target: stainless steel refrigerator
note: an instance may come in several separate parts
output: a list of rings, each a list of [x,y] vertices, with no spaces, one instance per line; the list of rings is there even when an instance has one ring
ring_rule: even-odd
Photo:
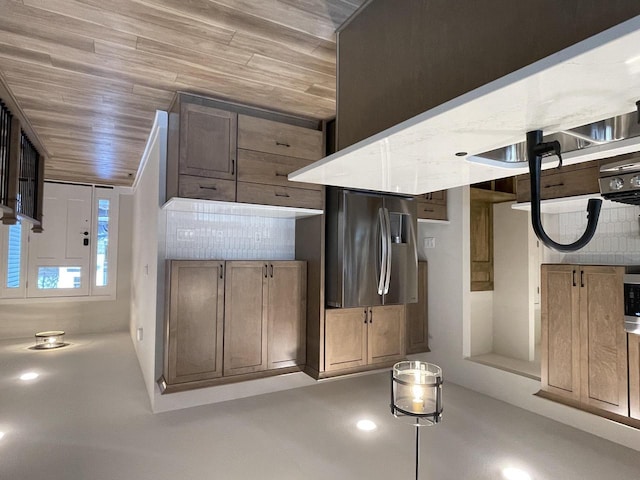
[[[415,303],[417,299],[417,253],[416,246],[417,216],[416,203],[413,198],[327,187],[326,221],[326,285],[325,292],[327,305],[334,307],[355,307]]]

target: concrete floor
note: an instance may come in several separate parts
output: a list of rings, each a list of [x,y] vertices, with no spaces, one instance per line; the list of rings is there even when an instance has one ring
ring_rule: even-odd
[[[387,374],[377,374],[317,384],[313,386],[156,415],[151,415],[140,372],[129,337],[124,333],[69,338],[73,345],[60,351],[36,352],[26,349],[30,342],[0,341],[0,430],[6,433],[0,441],[0,479],[15,480],[145,480],[208,479],[225,480],[259,478],[285,480],[346,479],[414,479],[414,431],[406,419],[394,419],[388,411],[389,389]],[[422,479],[502,479],[502,469],[511,466],[526,470],[533,480],[579,480],[596,479],[637,480],[640,476],[640,455],[634,451],[452,384],[444,384],[445,416],[442,424],[422,430]],[[354,428],[360,418],[371,418],[379,427],[367,434]],[[29,370],[41,375],[26,383],[17,377]]]

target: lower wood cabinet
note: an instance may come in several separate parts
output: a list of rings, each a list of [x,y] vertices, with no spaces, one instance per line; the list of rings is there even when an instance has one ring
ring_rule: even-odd
[[[629,389],[630,411],[630,416],[635,419],[640,420],[640,335],[632,334],[628,334],[629,370]]]
[[[385,363],[390,363],[402,359],[405,354],[405,305],[400,305],[339,309],[328,309],[325,313],[325,371],[329,372]]]
[[[429,352],[428,339],[428,266],[427,262],[418,262],[418,303],[406,304],[406,353],[411,354]]]
[[[223,340],[224,296],[224,262],[210,261],[172,261],[167,262],[167,316],[164,363],[165,379],[167,383],[172,384],[211,379],[221,377],[223,373],[222,360]]]
[[[625,416],[629,415],[629,385],[627,375],[627,335],[624,330],[623,291],[623,281],[624,267],[606,266],[560,265],[543,265],[541,275],[542,379],[542,389],[555,395],[575,401],[588,407],[604,410]]]
[[[230,261],[226,263],[226,275],[224,344],[224,375],[235,375],[304,364],[305,354],[306,287],[306,263],[297,261],[256,262],[252,261]]]
[[[163,393],[224,383],[226,377],[237,380],[275,374],[282,369],[296,370],[305,363],[306,291],[306,261],[215,261],[169,260],[167,264],[165,352],[163,377],[159,381]]]

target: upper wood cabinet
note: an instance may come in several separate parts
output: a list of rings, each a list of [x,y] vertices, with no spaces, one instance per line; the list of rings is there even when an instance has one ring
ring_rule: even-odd
[[[417,203],[417,215],[418,219],[443,220],[448,220],[447,205],[447,191],[445,190],[427,193],[415,196]]]
[[[418,262],[418,303],[406,304],[406,354],[412,354],[426,352],[430,351],[428,345],[428,266],[427,262]]]
[[[629,389],[630,411],[630,417],[640,420],[640,335],[628,334],[629,370]]]
[[[340,370],[355,369],[369,365],[384,364],[390,364],[403,358],[405,354],[405,305],[400,305],[365,307],[338,309],[329,309],[325,311],[325,371],[330,372]]]
[[[598,182],[599,174],[599,162],[598,160],[544,170],[541,175],[540,192],[541,200],[597,193],[600,191]],[[517,202],[527,202],[531,201],[530,189],[530,176],[527,174],[517,176],[516,193],[516,198]]]
[[[224,262],[214,261],[185,261],[169,260],[167,264],[167,288],[165,359],[165,379],[168,384],[172,384],[219,378],[223,373],[222,365],[224,302]]]
[[[166,198],[178,197],[292,207],[323,209],[323,186],[289,181],[287,177],[290,173],[303,167],[322,157],[324,149],[324,134],[319,121],[301,118],[241,105],[187,94],[178,93],[169,114],[167,169],[166,174]]]
[[[578,401],[584,405],[628,416],[627,335],[624,330],[623,291],[624,267],[564,265],[543,265],[541,274],[542,366],[542,389],[554,394]]]
[[[237,151],[236,145],[238,116],[236,113],[206,106],[182,102],[180,109],[180,137],[179,174],[231,180],[236,179],[235,166]]]
[[[305,358],[306,280],[306,263],[297,261],[277,261],[271,262],[249,261],[230,261],[226,263],[227,272],[226,276],[224,346],[224,375],[235,375],[304,364]]]

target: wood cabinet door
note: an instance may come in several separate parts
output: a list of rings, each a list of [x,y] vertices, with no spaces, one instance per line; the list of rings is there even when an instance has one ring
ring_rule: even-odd
[[[640,420],[640,335],[628,334],[629,370],[629,384],[630,416],[633,418]]]
[[[493,217],[492,213],[493,209],[491,203],[476,201],[470,202],[470,249],[471,291],[488,291],[493,290]]]
[[[325,310],[325,371],[331,371],[367,365],[367,329],[368,307],[357,307],[359,308],[329,309]]]
[[[305,364],[306,328],[306,262],[298,261],[277,261],[269,263],[268,294],[268,328],[267,369],[273,369]]]
[[[172,384],[221,377],[223,372],[222,365],[224,298],[224,263],[215,261],[174,261],[169,261],[167,293],[169,297],[167,330],[168,334],[165,364],[166,382]]]
[[[581,372],[581,403],[623,415],[628,415],[627,335],[624,329],[623,284],[624,267],[602,266],[581,266],[580,271],[580,292]]]
[[[402,359],[405,355],[405,305],[391,305],[389,306],[378,306],[369,308],[368,339],[368,364],[384,363]]]
[[[580,322],[579,307],[578,267],[574,265],[552,264],[541,265],[541,388],[554,394],[575,400],[580,400]]]
[[[406,354],[412,354],[426,352],[430,351],[428,345],[428,273],[427,262],[418,262],[418,303],[406,304]]]
[[[267,357],[267,304],[268,264],[260,261],[227,261],[226,266],[224,342],[224,376],[235,375],[260,371],[266,369]]]
[[[184,102],[181,106],[181,117],[179,163],[179,174],[185,175],[234,180],[236,175],[237,135],[237,113]]]

